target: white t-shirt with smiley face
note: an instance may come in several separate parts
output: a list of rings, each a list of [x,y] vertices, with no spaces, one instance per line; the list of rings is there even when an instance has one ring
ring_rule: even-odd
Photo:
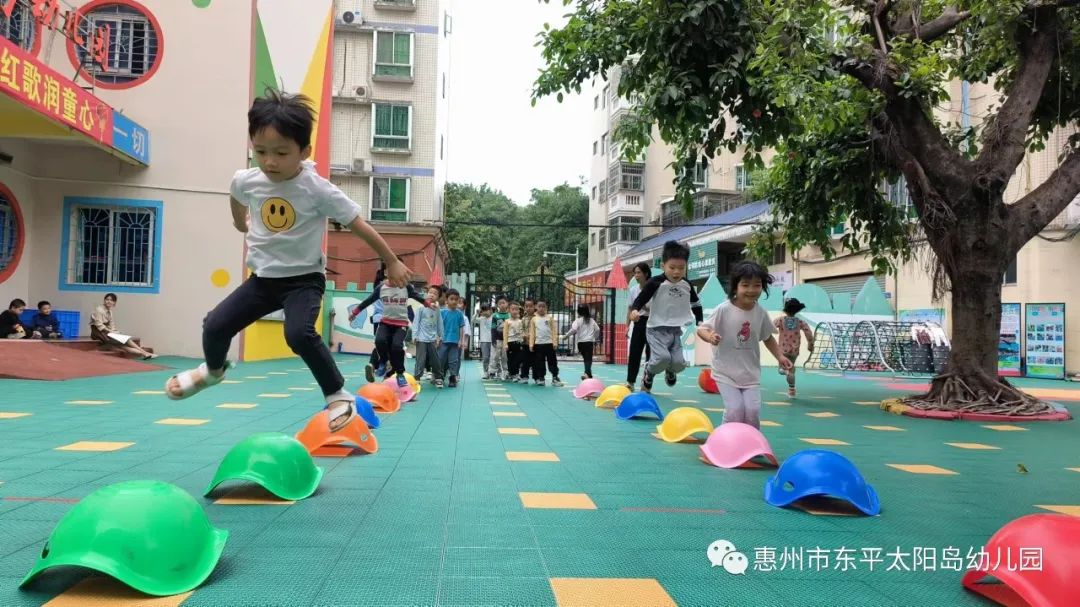
[[[305,160],[299,175],[288,181],[274,183],[258,168],[236,171],[230,189],[231,196],[248,208],[250,217],[249,228],[246,238],[248,247],[247,266],[258,276],[268,278],[282,278],[325,271],[326,260],[322,249],[328,218],[345,225],[352,223],[360,214],[361,208],[338,188],[316,172],[314,163]]]

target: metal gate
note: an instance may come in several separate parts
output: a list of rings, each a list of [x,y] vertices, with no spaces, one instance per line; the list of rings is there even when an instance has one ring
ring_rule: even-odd
[[[558,335],[565,335],[577,317],[576,309],[579,304],[589,305],[593,318],[601,328],[601,338],[594,348],[594,362],[615,363],[615,327],[618,320],[615,315],[615,289],[605,287],[580,285],[566,280],[563,276],[548,272],[541,266],[540,273],[521,277],[508,284],[478,283],[469,282],[466,289],[464,310],[471,320],[478,316],[480,304],[490,304],[495,311],[498,298],[503,295],[511,302],[523,304],[526,298],[547,303],[548,313],[555,318]],[[572,350],[567,340],[560,340],[557,354],[563,358],[577,356],[576,349]],[[468,358],[478,358],[480,354],[477,330],[473,330]]]

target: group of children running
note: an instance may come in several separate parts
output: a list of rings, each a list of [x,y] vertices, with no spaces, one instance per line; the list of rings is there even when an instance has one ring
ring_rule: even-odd
[[[742,422],[758,427],[762,399],[760,387],[761,379],[760,343],[764,342],[765,347],[777,360],[780,372],[787,376],[790,396],[795,397],[794,362],[799,353],[802,333],[808,337],[812,351],[813,337],[807,324],[795,316],[805,307],[794,298],[785,302],[785,316],[774,321],[757,301],[773,282],[773,277],[759,264],[748,261],[737,263],[732,270],[728,287],[729,299],[718,306],[706,320],[696,290],[685,278],[689,253],[689,247],[675,241],[669,241],[663,246],[661,274],[653,278],[649,266],[643,262],[635,267],[628,320],[631,327],[627,387],[633,391],[641,363],[642,350],[648,351],[641,385],[642,391],[651,392],[655,376],[663,374],[666,385],[674,387],[679,373],[688,366],[683,356],[682,336],[685,325],[695,323],[697,336],[713,346],[711,372],[724,403],[724,422]]]
[[[322,246],[328,218],[338,222],[360,238],[386,263],[384,278],[369,300],[381,302],[382,312],[376,335],[376,350],[402,385],[407,381],[404,372],[404,343],[410,315],[409,298],[425,304],[413,320],[417,346],[416,377],[430,366],[436,386],[445,374],[451,387],[457,385],[461,348],[467,344],[466,321],[458,292],[430,286],[422,297],[409,283],[412,273],[376,230],[362,218],[361,207],[316,171],[310,159],[315,109],[307,97],[268,91],[248,111],[248,133],[257,167],[236,171],[230,187],[230,210],[234,227],[245,235],[250,276],[204,318],[202,339],[205,363],[170,377],[165,387],[169,399],[181,400],[222,382],[231,364],[226,360],[234,337],[249,325],[274,312],[284,310],[284,338],[291,349],[305,361],[323,392],[331,432],[339,431],[357,414],[354,400],[328,348],[315,329],[325,289],[325,259]],[[793,355],[797,355],[801,324],[786,319],[777,328],[757,300],[773,279],[761,265],[746,261],[733,268],[728,300],[705,319],[694,287],[685,279],[689,248],[672,240],[663,246],[662,275],[653,278],[647,265],[635,267],[636,290],[628,318],[633,326],[627,384],[634,385],[643,348],[650,350],[641,388],[650,391],[657,374],[670,386],[687,365],[682,355],[681,335],[684,325],[695,321],[698,336],[714,346],[712,371],[725,404],[724,420],[757,424],[761,402],[759,341],[776,357],[794,395]],[[560,336],[544,301],[524,300],[523,305],[499,298],[496,312],[481,310],[481,344],[486,378],[527,383],[530,366],[534,383],[545,385],[545,366],[552,374],[552,385],[562,386],[555,352]],[[566,337],[575,334],[586,365],[583,379],[591,377],[592,346],[599,338],[600,330],[584,305]],[[785,335],[783,349],[773,334],[778,328]],[[374,369],[368,366],[368,381],[374,381]]]

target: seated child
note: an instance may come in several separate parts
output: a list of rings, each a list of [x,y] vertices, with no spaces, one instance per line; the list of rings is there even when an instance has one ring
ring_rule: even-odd
[[[42,339],[61,339],[63,336],[60,330],[59,321],[53,316],[50,302],[46,301],[42,301],[38,303],[38,313],[33,317],[32,326],[32,337]]]
[[[25,302],[20,299],[14,299],[9,303],[9,308],[0,314],[0,338],[11,339],[22,339],[27,337],[27,333],[19,317],[25,309]]]

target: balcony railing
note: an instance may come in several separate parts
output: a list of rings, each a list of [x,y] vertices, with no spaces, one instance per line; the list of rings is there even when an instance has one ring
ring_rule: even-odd
[[[402,10],[416,10],[416,4],[415,0],[375,0],[374,7],[379,9]]]
[[[643,204],[643,195],[638,193],[618,193],[608,198],[608,215],[620,213],[631,212],[641,213],[644,211]]]

